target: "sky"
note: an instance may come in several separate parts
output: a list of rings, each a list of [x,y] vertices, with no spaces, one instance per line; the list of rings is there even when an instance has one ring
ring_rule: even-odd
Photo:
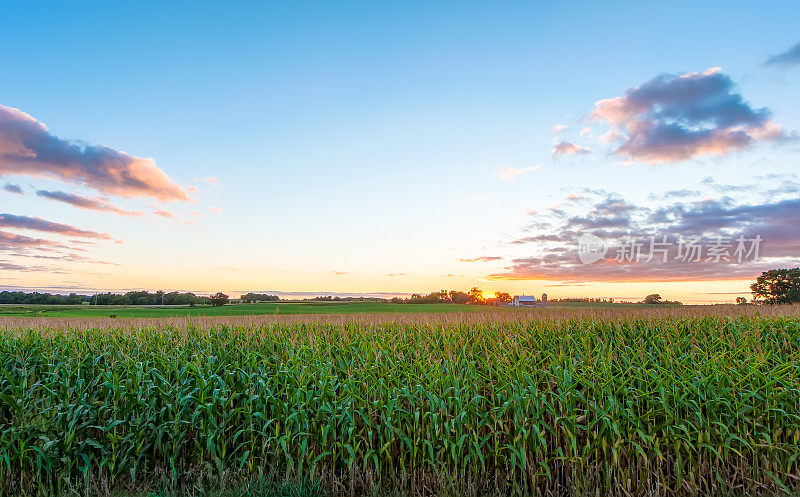
[[[402,295],[477,286],[488,292],[637,300],[650,293],[691,303],[725,302],[749,294],[749,284],[765,269],[800,266],[800,176],[800,97],[800,3],[777,1],[755,7],[747,2],[562,2],[549,5],[529,2],[225,2],[51,2],[0,3],[0,241],[0,288],[59,292],[138,289],[241,293]]]

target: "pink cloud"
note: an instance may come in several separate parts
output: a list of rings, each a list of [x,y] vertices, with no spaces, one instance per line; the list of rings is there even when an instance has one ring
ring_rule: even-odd
[[[88,197],[57,191],[38,190],[36,194],[41,197],[60,202],[66,203],[82,209],[109,212],[123,216],[132,216],[139,217],[145,214],[141,211],[129,211],[115,205],[107,200],[95,197]]]
[[[177,215],[170,211],[166,210],[156,210],[152,212],[154,213],[152,214],[159,216],[172,219],[177,218]]]
[[[205,211],[209,214],[221,214],[222,212],[222,210],[218,207],[210,207]]]
[[[60,235],[84,238],[92,238],[108,240],[115,240],[108,234],[100,233],[93,231],[80,229],[74,226],[48,221],[44,219],[36,217],[20,216],[8,214],[0,214],[0,227],[21,229],[46,232],[56,233]]]
[[[0,105],[0,175],[21,175],[52,178],[68,183],[87,186],[103,193],[128,197],[150,197],[163,201],[188,200],[188,195],[184,188],[172,181],[155,163],[153,159],[134,156],[102,145],[85,145],[62,139],[52,134],[45,125],[29,115],[17,109]]]
[[[606,144],[620,142],[613,152],[629,161],[638,161],[653,164],[683,161],[706,155],[721,156],[766,141],[780,142],[792,137],[770,119],[772,113],[766,108],[754,108],[734,91],[734,82],[717,67],[698,73],[689,73],[681,75],[661,75],[627,91],[621,96],[597,101],[590,115],[591,119],[609,124],[611,129],[599,139]]]
[[[577,144],[569,142],[562,142],[564,141],[555,143],[552,153],[553,158],[563,155],[567,155],[571,156],[576,155],[582,155],[590,153],[589,150]]]
[[[17,247],[30,247],[32,248],[39,247],[68,248],[68,247],[62,244],[49,240],[29,237],[4,231],[0,231],[0,248],[12,246]]]

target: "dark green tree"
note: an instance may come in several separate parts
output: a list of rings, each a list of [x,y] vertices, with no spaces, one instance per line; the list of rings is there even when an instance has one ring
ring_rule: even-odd
[[[657,304],[661,303],[662,297],[658,294],[650,294],[644,298],[643,303],[648,304]]]
[[[229,297],[225,294],[221,292],[218,292],[210,296],[210,301],[213,306],[222,306],[228,303]]]
[[[769,304],[784,304],[800,302],[800,268],[795,268],[791,269],[776,269],[763,272],[750,287],[754,300],[763,302]]]

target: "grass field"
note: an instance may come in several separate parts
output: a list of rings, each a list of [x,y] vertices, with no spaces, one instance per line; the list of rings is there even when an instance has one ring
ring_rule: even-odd
[[[473,312],[481,309],[480,306],[448,304],[398,304],[375,302],[291,302],[279,303],[269,302],[270,303],[235,304],[218,307],[204,306],[191,307],[185,306],[63,306],[29,305],[12,305],[0,306],[0,315],[59,317],[106,317],[113,314],[120,318],[131,317],[213,316],[261,315],[268,314],[315,314],[424,312]]]
[[[107,317],[112,314],[120,318],[215,316],[259,315],[274,314],[331,314],[354,313],[439,313],[486,312],[486,306],[454,304],[400,304],[377,302],[268,302],[270,303],[236,304],[218,307],[158,306],[107,306],[75,305],[69,306],[0,304],[0,316],[77,317]],[[633,308],[648,308],[653,306],[642,304],[574,303],[552,303],[551,308],[558,309],[585,308],[590,309]],[[520,309],[503,307],[498,309],[502,311],[515,311]]]
[[[0,488],[4,494],[145,495],[149,492],[197,495],[254,485],[255,491],[229,495],[505,495],[761,495],[798,490],[800,473],[800,307],[732,307],[715,308],[585,309],[502,312],[257,316],[143,319],[0,318]],[[282,482],[307,482],[300,486],[281,487]]]

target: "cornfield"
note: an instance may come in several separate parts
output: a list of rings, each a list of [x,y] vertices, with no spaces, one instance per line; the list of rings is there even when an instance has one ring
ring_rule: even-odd
[[[800,323],[797,307],[777,312],[745,311],[723,314],[688,312],[603,314],[530,312],[510,315],[388,316],[222,319],[201,321],[55,321],[32,319],[0,323],[0,489],[4,495],[88,495],[165,490],[191,495],[257,477],[316,482],[333,495],[601,495],[785,494],[800,489]]]

